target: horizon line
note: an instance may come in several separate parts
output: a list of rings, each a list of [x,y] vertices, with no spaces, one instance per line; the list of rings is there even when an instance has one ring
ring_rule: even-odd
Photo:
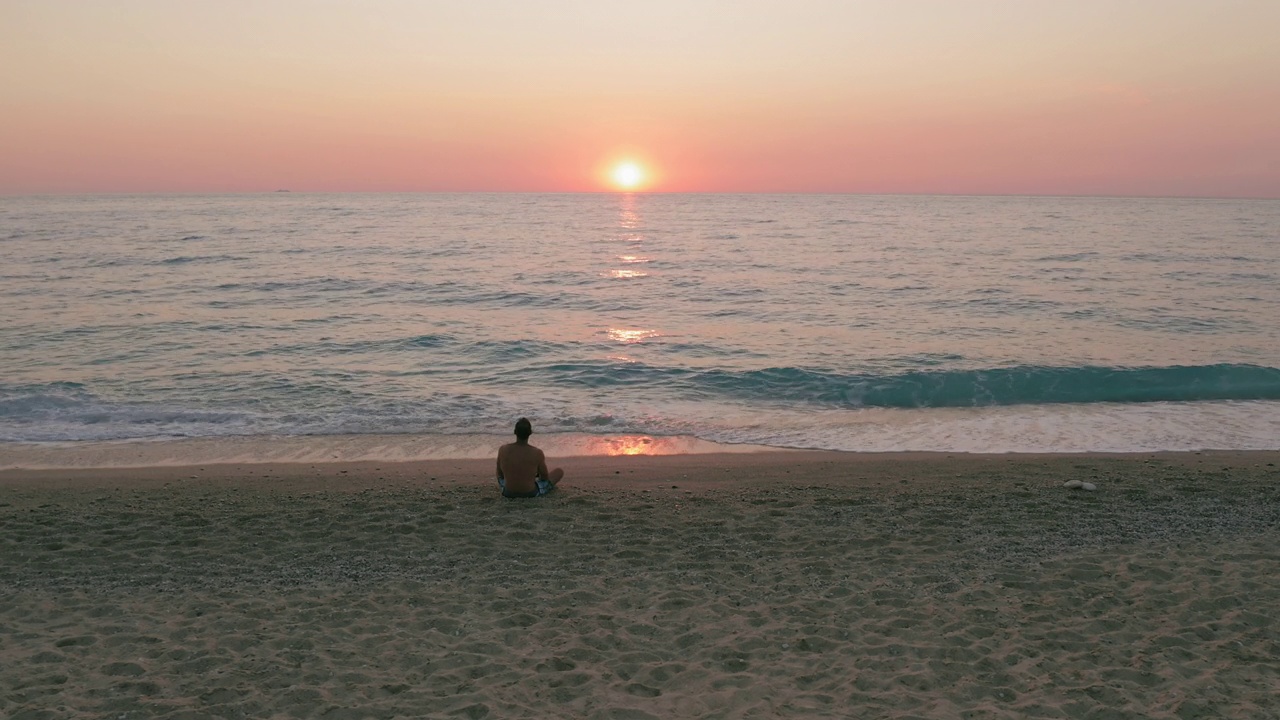
[[[246,196],[287,194],[296,195],[617,195],[800,195],[823,196],[902,197],[1007,198],[1139,199],[1226,200],[1247,200],[1270,201],[1280,200],[1280,195],[1208,195],[1051,193],[882,192],[802,191],[726,191],[722,190],[674,191],[568,190],[553,191],[537,190],[303,190],[278,189],[274,190],[172,191],[101,191],[65,192],[0,193],[0,199],[155,196]]]

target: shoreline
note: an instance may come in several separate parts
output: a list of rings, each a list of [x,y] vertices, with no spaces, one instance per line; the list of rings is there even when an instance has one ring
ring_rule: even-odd
[[[100,471],[146,468],[233,467],[259,465],[395,464],[471,462],[491,459],[500,445],[511,440],[510,435],[486,434],[454,435],[388,434],[236,436],[49,442],[0,442],[0,473],[15,471],[90,470]],[[532,442],[544,450],[552,462],[634,457],[769,456],[783,454],[793,456],[828,454],[857,461],[898,457],[1141,457],[1210,454],[1280,454],[1280,449],[1201,449],[1094,451],[1011,451],[830,449],[715,442],[688,435],[553,433],[536,435]]]
[[[697,487],[747,486],[792,481],[823,485],[874,483],[873,475],[897,476],[910,469],[918,479],[947,484],[948,474],[958,474],[976,482],[984,475],[1037,468],[1037,473],[1072,473],[1082,462],[1108,466],[1113,473],[1132,465],[1156,464],[1191,469],[1201,466],[1280,468],[1280,450],[1216,450],[1131,453],[970,453],[910,451],[882,453],[817,450],[768,449],[764,450],[655,455],[589,455],[547,458],[550,466],[566,469],[566,489],[580,482],[626,482],[663,484],[682,479]],[[299,488],[309,483],[327,489],[406,486],[434,482],[452,485],[487,485],[493,482],[492,458],[433,458],[409,460],[340,460],[288,462],[251,462],[235,461],[133,466],[0,467],[0,487],[153,487],[166,484],[280,487],[282,482]]]
[[[308,464],[339,462],[401,462],[451,460],[474,460],[490,458],[501,444],[511,441],[511,435],[474,434],[470,435],[371,434],[361,435],[244,436],[51,442],[0,442],[0,470],[15,469],[123,468],[160,466],[261,464],[265,463]],[[789,448],[747,444],[716,443],[691,436],[662,436],[638,434],[592,435],[584,433],[540,434],[536,442],[551,457],[604,457],[626,455],[691,455],[772,452],[791,452]]]
[[[552,458],[588,455],[742,453],[821,450],[864,453],[927,452],[998,454],[1040,454],[1186,452],[1210,450],[1280,451],[1280,401],[1070,405],[1064,404],[894,410],[877,408],[813,413],[779,409],[775,415],[742,417],[709,424],[675,422],[672,428],[622,432],[605,425],[564,432],[536,432],[533,441]],[[29,440],[32,429],[6,428],[9,440],[0,443],[0,467],[116,467],[259,462],[398,461],[488,457],[512,437],[508,429],[478,425],[464,433],[383,432],[328,434],[173,435],[124,439]],[[93,428],[82,428],[77,434],[92,435]],[[703,437],[688,433],[696,426]]]

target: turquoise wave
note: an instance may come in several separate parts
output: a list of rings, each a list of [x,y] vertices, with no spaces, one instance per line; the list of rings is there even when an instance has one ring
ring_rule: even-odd
[[[544,379],[555,384],[599,388],[663,385],[690,398],[710,395],[755,401],[891,408],[953,408],[1029,404],[1179,402],[1237,400],[1280,400],[1280,369],[1256,365],[1236,364],[1128,368],[1093,366],[1064,367],[1024,366],[991,369],[918,371],[895,374],[850,374],[790,367],[746,371],[708,370],[648,366],[637,362],[625,365],[591,364],[563,364],[546,367]]]
[[[704,402],[706,407],[750,407],[768,418],[773,409],[792,411],[819,408],[948,408],[1061,404],[1280,400],[1280,369],[1253,365],[1214,365],[1134,368],[1025,366],[979,370],[925,370],[888,374],[838,373],[790,367],[743,371],[593,362],[524,367],[490,372],[482,380],[474,367],[462,368],[476,382],[447,390],[392,386],[388,378],[374,387],[355,388],[351,375],[312,375],[304,380],[268,375],[217,378],[183,397],[170,393],[143,398],[73,382],[27,385],[0,384],[0,442],[71,441],[190,436],[333,434],[468,433],[480,428],[505,427],[518,408],[506,399],[515,385],[534,386],[532,396],[552,398],[586,388],[596,401],[542,402],[552,432],[639,432],[663,434],[690,433],[687,422],[636,411],[667,399]],[[772,436],[767,429],[747,440],[764,444],[795,444],[795,438]],[[502,386],[503,393],[473,392],[483,385]],[[432,387],[447,370],[431,375]]]

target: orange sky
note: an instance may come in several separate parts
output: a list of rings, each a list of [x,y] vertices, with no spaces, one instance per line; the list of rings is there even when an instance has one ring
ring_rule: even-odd
[[[629,157],[647,165],[656,191],[1088,194],[1280,197],[1280,3],[1273,0],[874,0],[762,2],[557,0],[442,2],[410,0],[191,0],[5,0],[0,5],[0,193],[302,191],[598,191],[610,162]]]

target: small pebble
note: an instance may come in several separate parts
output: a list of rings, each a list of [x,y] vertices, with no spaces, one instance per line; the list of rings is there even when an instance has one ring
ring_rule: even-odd
[[[1076,479],[1074,480],[1070,480],[1064,483],[1064,488],[1074,489],[1081,488],[1085,484],[1080,480]]]
[[[1092,492],[1097,490],[1096,484],[1085,482],[1080,485],[1081,489]]]

